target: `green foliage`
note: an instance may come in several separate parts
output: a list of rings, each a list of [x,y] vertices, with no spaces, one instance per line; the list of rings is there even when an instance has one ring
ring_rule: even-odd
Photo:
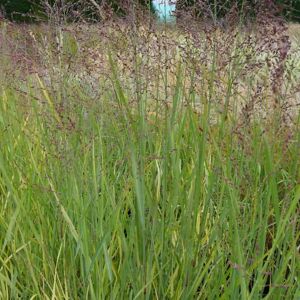
[[[81,66],[76,64],[76,74],[71,73],[70,62],[80,49],[71,34],[58,30],[54,42],[61,41],[60,52],[48,45],[40,49],[43,56],[43,66],[48,66],[45,78],[35,74],[19,80],[15,76],[10,82],[6,77],[0,91],[0,299],[11,299],[237,299],[297,299],[299,294],[299,203],[300,199],[299,172],[300,118],[286,131],[281,127],[276,113],[268,113],[269,123],[259,118],[242,127],[236,113],[225,109],[214,115],[220,107],[217,101],[219,89],[223,88],[228,96],[229,106],[236,107],[256,93],[250,82],[255,79],[252,72],[248,77],[250,89],[242,95],[234,93],[233,79],[239,77],[242,60],[230,65],[221,82],[217,81],[219,52],[206,45],[207,61],[198,66],[201,72],[200,90],[193,89],[196,63],[190,65],[180,60],[176,61],[175,80],[171,81],[167,75],[167,66],[161,64],[157,74],[151,72],[151,85],[158,98],[153,101],[153,94],[139,87],[139,60],[135,62],[135,81],[126,88],[123,80],[128,78],[120,68],[113,45],[106,52],[110,74],[99,78],[92,84],[87,79],[89,73],[82,73]],[[238,47],[228,54],[238,60],[249,54]],[[58,79],[59,87],[53,79],[51,70]],[[290,85],[286,82],[283,98]],[[202,108],[197,112],[197,100]],[[268,101],[262,93],[262,102]]]
[[[34,1],[30,0],[21,0],[23,1],[15,0],[0,0],[4,2],[0,4],[0,8],[2,8],[6,14],[7,17],[13,20],[18,21],[30,21],[34,20],[35,15],[47,17],[44,13],[44,0],[38,0]],[[82,6],[82,0],[67,0],[62,2],[55,0],[50,0],[47,2],[51,5],[56,5],[59,7],[63,5],[69,4],[73,4],[75,9],[77,7],[81,9],[86,6],[90,6],[90,9],[85,10],[84,14],[93,14],[93,10],[96,11],[98,10],[93,6],[92,2],[86,1],[85,5]],[[123,10],[124,3],[119,0],[104,0],[106,5],[110,5],[113,10],[118,14],[124,14],[124,8]],[[150,0],[136,0],[139,4],[147,8],[149,7],[153,12],[153,7]],[[99,5],[103,4],[103,0],[95,0],[95,3]]]
[[[43,9],[41,5],[42,0],[33,1],[31,0],[2,0],[2,4],[0,5],[4,10],[9,18],[19,21],[26,21],[33,20],[34,14],[40,14]],[[225,1],[221,0],[211,0],[205,3],[210,6],[212,13],[219,17],[223,17],[235,4],[239,8],[245,7],[258,9],[259,11],[261,3],[254,0],[229,0]],[[300,1],[296,0],[275,0],[274,2],[282,8],[282,14],[291,20],[295,21],[300,20]],[[122,9],[123,2],[119,0],[109,0],[108,2],[114,10],[116,12],[120,14],[125,13]],[[177,7],[179,9],[188,8],[196,4],[197,0],[177,0]],[[150,7],[153,13],[153,6],[150,0],[140,0],[137,2],[146,7]],[[76,3],[81,1],[75,0],[68,0],[64,3]],[[95,0],[97,4],[101,4],[102,0]],[[50,3],[59,3],[59,1],[51,0]],[[200,8],[199,14],[201,14],[201,10]]]
[[[245,0],[225,0],[227,1],[219,0],[209,0],[211,1],[206,1],[204,7],[206,6],[210,9],[211,14],[218,18],[225,16],[233,7],[238,8],[241,12],[246,9],[248,14],[255,14],[255,11],[260,11],[262,6],[269,7],[274,7],[274,5],[278,7],[281,14],[291,20],[295,21],[300,20],[300,1],[296,0],[275,0],[267,1]],[[186,9],[195,6],[197,9],[198,0],[177,0],[177,9]],[[201,15],[203,12],[202,5],[197,13]]]
[[[288,13],[289,13],[289,15],[290,19],[300,22],[300,1],[298,0],[292,0],[291,7],[291,8]]]
[[[32,3],[28,0],[21,1],[17,0],[4,0],[4,3],[1,3],[0,6],[5,12],[9,18],[17,20],[29,20],[28,16],[24,16],[27,14],[31,11],[32,7]]]

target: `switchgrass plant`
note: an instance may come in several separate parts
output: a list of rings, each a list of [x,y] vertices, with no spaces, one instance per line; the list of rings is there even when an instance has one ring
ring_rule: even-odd
[[[20,68],[22,72],[12,71],[11,65],[18,69],[12,47],[7,47],[7,39],[20,43],[2,27],[2,60],[7,62],[7,76],[1,79],[0,126],[1,142],[0,159],[0,299],[7,299],[296,299],[300,297],[299,267],[299,209],[300,191],[299,154],[300,144],[297,67],[287,62],[294,60],[284,52],[287,46],[282,32],[272,45],[272,40],[266,41],[257,34],[239,30],[223,31],[218,27],[203,28],[198,32],[192,30],[150,26],[136,23],[136,27],[118,23],[105,29],[93,25],[78,35],[76,28],[56,27],[54,31],[30,28],[26,33],[32,40],[24,49],[31,54],[32,69]],[[282,42],[277,50],[272,47]],[[90,59],[95,66],[91,70]],[[100,34],[90,36],[89,32]],[[293,82],[288,75],[293,74]]]

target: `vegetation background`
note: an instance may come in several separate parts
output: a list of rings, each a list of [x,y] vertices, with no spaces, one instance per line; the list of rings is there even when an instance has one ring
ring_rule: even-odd
[[[55,3],[59,6],[70,5],[70,4],[74,5],[74,9],[87,5],[94,5],[95,3],[100,6],[108,5],[111,6],[113,10],[119,14],[124,14],[124,10],[122,8],[127,1],[121,0],[58,0],[60,1],[52,0],[45,1],[43,0],[0,0],[0,7],[5,12],[7,17],[15,20],[24,21],[34,20],[35,15],[41,16],[41,14],[45,17],[47,16],[44,10],[45,6],[43,4],[47,2],[51,5]],[[230,0],[226,1],[220,0],[211,0],[207,1],[199,0],[177,0],[176,5],[178,10],[182,10],[184,8],[188,8],[196,6],[198,10],[198,14],[201,14],[201,6],[204,2],[207,5],[211,6],[216,16],[221,17],[225,15],[232,7],[237,5],[241,9],[244,7],[248,7],[248,9],[254,11],[262,2],[255,0]],[[300,21],[300,1],[296,0],[275,0],[275,4],[280,8],[280,13],[290,20],[296,21]],[[143,6],[150,8],[154,14],[154,8],[152,2],[149,0],[138,0],[137,2]],[[92,13],[87,9],[86,14]],[[269,1],[270,6],[274,1]]]

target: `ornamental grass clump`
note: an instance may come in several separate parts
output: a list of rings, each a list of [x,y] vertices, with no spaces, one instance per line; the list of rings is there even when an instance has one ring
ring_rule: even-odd
[[[49,23],[22,25],[1,20],[0,59],[2,68],[0,98],[0,299],[32,298],[51,299],[217,299],[296,299],[299,295],[299,247],[300,153],[299,106],[300,96],[299,41],[297,31],[274,13],[264,10],[248,23],[232,9],[221,22],[183,12],[176,25],[157,23],[150,13],[125,2],[124,15],[114,15],[111,9],[104,8],[102,22],[95,23],[95,12],[92,19],[79,15],[74,23],[53,8]]]

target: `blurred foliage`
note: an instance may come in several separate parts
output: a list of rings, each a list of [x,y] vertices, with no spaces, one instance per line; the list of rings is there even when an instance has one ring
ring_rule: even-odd
[[[1,0],[0,3],[0,8],[5,12],[5,16],[11,18],[9,19],[24,20],[28,20],[31,18],[27,15],[32,11],[33,7],[33,3],[32,3],[28,0],[21,1],[17,0]]]
[[[129,1],[117,0],[0,0],[0,11],[2,10],[6,18],[16,21],[33,21],[38,20],[41,18],[45,19],[49,15],[47,11],[52,7],[58,11],[62,12],[64,10],[74,11],[78,10],[82,16],[99,19],[99,15],[97,6],[105,9],[109,7],[116,13],[120,15],[124,15],[127,7],[134,2],[133,0]],[[153,6],[150,0],[136,0],[137,4],[150,9],[154,12]]]
[[[209,0],[205,1],[193,0],[177,0],[176,4],[178,11],[188,9],[194,7],[196,11],[199,16],[203,16],[204,13],[210,17],[222,18],[223,17],[235,8],[237,8],[241,15],[245,13],[253,16],[263,8],[271,9],[276,10],[278,14],[280,14],[286,18],[291,21],[300,21],[300,0],[224,0]]]
[[[234,7],[238,8],[241,14],[242,11],[254,15],[263,5],[268,6],[276,5],[280,13],[288,19],[292,21],[300,21],[300,0],[225,0],[209,0],[205,1],[193,0],[178,0],[176,5],[178,10],[185,9],[195,6],[199,17],[208,12],[203,7],[203,3],[210,8],[210,17],[222,18]],[[0,8],[5,14],[7,18],[17,21],[32,21],[39,17],[44,16],[46,18],[47,14],[45,11],[45,0],[0,0]],[[134,0],[129,1],[119,0],[48,0],[47,2],[51,5],[58,7],[68,6],[72,5],[75,10],[84,11],[84,16],[91,16],[95,18],[97,10],[94,3],[102,7],[109,5],[113,11],[120,15],[124,15],[126,10],[124,7],[130,3],[132,4]],[[149,7],[153,13],[154,9],[151,0],[135,0],[144,7]]]

